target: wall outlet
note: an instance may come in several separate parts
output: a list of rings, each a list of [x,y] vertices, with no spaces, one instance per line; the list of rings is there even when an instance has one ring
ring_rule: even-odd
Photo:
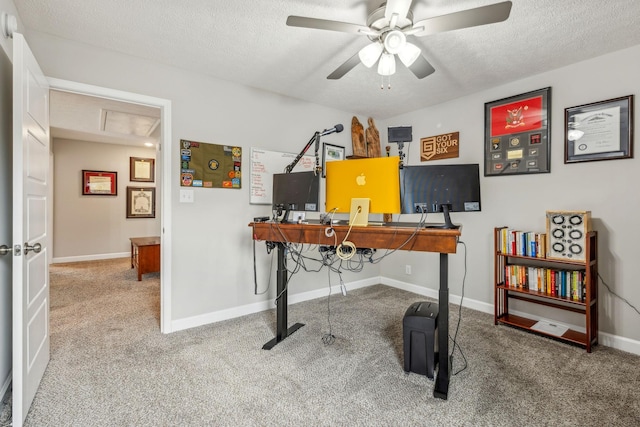
[[[411,265],[405,265],[405,273],[406,275],[410,275],[412,274],[412,270]]]
[[[193,203],[194,201],[194,190],[181,189],[180,192],[180,203]]]

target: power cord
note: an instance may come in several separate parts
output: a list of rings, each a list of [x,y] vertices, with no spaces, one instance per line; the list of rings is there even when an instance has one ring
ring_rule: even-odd
[[[257,270],[256,259],[256,242],[254,238],[253,243],[253,261],[254,283],[254,295],[262,295],[268,292],[271,284],[272,271],[273,267],[273,262],[274,252],[270,251],[268,252],[272,252],[271,254],[270,269],[268,279],[267,287],[263,292],[258,292]]]
[[[604,280],[600,274],[601,273],[598,273],[598,277],[602,283],[611,294],[616,297],[623,301],[625,303],[637,313],[640,315],[640,311],[632,304],[626,299],[623,297],[614,292],[610,287]]]
[[[348,260],[352,258],[355,254],[357,250],[355,244],[347,240],[358,215],[360,214],[362,210],[359,206],[350,222],[350,225],[348,231],[343,240],[336,248],[336,254],[340,259],[344,260]]]
[[[450,360],[453,360],[453,355],[457,347],[464,361],[464,366],[460,369],[452,374],[457,375],[466,369],[468,365],[467,360],[460,345],[457,342],[457,337],[460,325],[462,314],[462,305],[464,297],[464,293],[467,271],[467,249],[466,244],[462,241],[457,242],[463,245],[464,249],[464,273],[462,283],[461,298],[459,306],[458,315],[458,319],[453,339],[452,352],[451,350]]]
[[[326,345],[330,345],[334,343],[336,337],[332,334],[331,315],[330,301],[331,297],[331,278],[330,273],[332,271],[328,268],[328,274],[329,292],[327,298],[327,321],[329,328],[329,332],[322,336],[322,342]]]

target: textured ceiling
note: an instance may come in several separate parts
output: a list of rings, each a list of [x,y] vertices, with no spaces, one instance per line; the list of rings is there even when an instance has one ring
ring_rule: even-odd
[[[137,146],[144,146],[146,142],[154,145],[159,142],[160,134],[160,109],[142,105],[54,90],[50,90],[50,118],[51,136],[57,138]],[[138,131],[141,119],[154,125],[144,131],[142,136]],[[108,120],[110,113],[115,113],[112,117],[113,121]]]
[[[436,72],[420,81],[399,63],[397,73],[391,77],[391,89],[380,89],[380,79],[375,70],[359,65],[340,80],[327,80],[325,77],[369,42],[367,36],[285,26],[287,15],[295,15],[334,20],[364,25],[370,12],[380,6],[382,0],[192,0],[186,1],[164,0],[13,0],[24,24],[30,29],[178,67],[357,114],[383,119],[439,103],[613,51],[640,44],[640,0],[514,0],[509,20],[501,23],[437,34],[415,39]],[[494,3],[499,0],[413,0],[414,21]]]

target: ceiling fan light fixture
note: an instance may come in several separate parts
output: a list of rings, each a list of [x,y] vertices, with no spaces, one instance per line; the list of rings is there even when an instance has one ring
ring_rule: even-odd
[[[396,64],[394,55],[387,53],[383,53],[380,58],[378,65],[378,74],[382,76],[388,76],[393,75],[396,71]]]
[[[411,43],[406,43],[404,47],[398,54],[398,56],[403,64],[407,67],[409,67],[417,60],[421,53],[421,50],[415,45]]]
[[[371,68],[381,56],[383,49],[382,43],[375,42],[366,46],[359,51],[358,55],[360,60],[367,68]]]
[[[391,54],[396,54],[403,50],[406,44],[406,37],[403,32],[397,30],[393,30],[388,32],[385,36],[384,41],[384,46],[386,51]]]

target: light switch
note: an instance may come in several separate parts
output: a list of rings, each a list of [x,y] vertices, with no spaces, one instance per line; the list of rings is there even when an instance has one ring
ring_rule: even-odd
[[[181,189],[180,192],[180,203],[193,203],[194,201],[194,190]]]

